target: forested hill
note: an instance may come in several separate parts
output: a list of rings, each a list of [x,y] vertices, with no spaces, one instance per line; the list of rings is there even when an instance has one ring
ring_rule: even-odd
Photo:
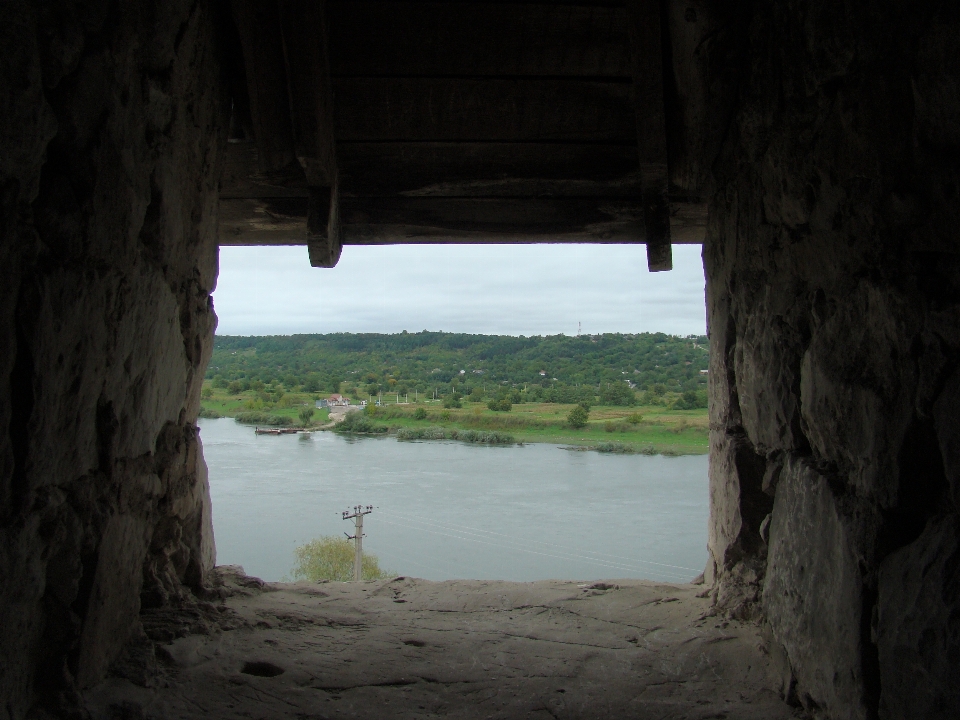
[[[207,376],[218,385],[237,383],[243,389],[259,383],[312,392],[344,392],[358,397],[383,393],[468,393],[474,388],[490,390],[492,386],[530,387],[594,386],[621,382],[638,390],[678,391],[706,389],[707,341],[703,336],[676,337],[660,333],[524,337],[425,332],[388,334],[333,334],[253,337],[217,336]]]

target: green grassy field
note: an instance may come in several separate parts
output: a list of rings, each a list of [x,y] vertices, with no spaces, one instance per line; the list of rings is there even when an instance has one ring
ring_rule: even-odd
[[[614,407],[601,405],[590,409],[588,425],[580,430],[569,427],[566,419],[573,405],[546,403],[526,403],[514,405],[510,412],[490,411],[485,404],[464,402],[461,409],[444,409],[440,402],[427,401],[416,404],[390,404],[377,408],[373,420],[394,430],[401,428],[424,428],[434,426],[455,429],[493,430],[507,433],[520,442],[541,442],[590,447],[612,443],[621,444],[625,450],[674,454],[700,454],[708,452],[708,421],[706,409],[676,410],[661,406]],[[258,411],[290,418],[295,425],[299,425],[298,412],[304,406],[314,406],[314,396],[306,393],[285,394],[276,402],[266,402],[253,391],[234,396],[205,385],[202,406],[206,412],[232,418],[242,412]],[[310,426],[322,425],[328,421],[328,412],[318,410],[311,421]],[[426,417],[418,420],[412,416],[419,407],[426,411]]]
[[[574,405],[527,403],[516,405],[508,412],[493,412],[480,403],[464,403],[464,408],[444,410],[439,403],[424,403],[428,416],[422,420],[413,419],[412,414],[416,406],[386,406],[374,419],[393,428],[435,426],[461,429],[494,430],[508,433],[521,442],[542,442],[592,447],[604,443],[621,443],[636,451],[653,449],[657,452],[679,454],[699,454],[708,452],[708,423],[706,410],[673,410],[658,406],[613,407],[599,406],[590,409],[588,425],[580,430],[568,427],[566,417]],[[639,423],[628,422],[628,417],[640,415]],[[401,408],[404,416],[396,416]]]
[[[202,411],[208,416],[234,417],[242,412],[261,412],[282,417],[290,418],[295,425],[300,425],[298,414],[303,407],[314,407],[314,396],[307,393],[297,393],[285,394],[279,402],[264,402],[254,391],[243,392],[238,395],[230,395],[223,391],[216,390],[205,381],[201,401]],[[309,425],[321,425],[327,423],[329,414],[327,410],[316,409]]]

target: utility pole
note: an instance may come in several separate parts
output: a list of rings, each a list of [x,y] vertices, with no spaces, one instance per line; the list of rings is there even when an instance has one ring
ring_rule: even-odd
[[[345,532],[346,537],[355,541],[354,581],[362,581],[362,553],[363,519],[364,515],[372,513],[373,506],[364,507],[359,505],[354,507],[352,512],[349,510],[343,511],[342,516],[344,520],[354,519],[355,523],[355,535],[351,536]]]

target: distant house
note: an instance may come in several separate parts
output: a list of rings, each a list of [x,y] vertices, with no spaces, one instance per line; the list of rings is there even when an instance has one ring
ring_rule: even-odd
[[[327,399],[318,399],[315,404],[317,409],[322,409],[327,408],[329,404]]]
[[[704,375],[708,375],[708,369],[701,369],[699,372],[699,374]]]
[[[539,370],[539,375],[542,376],[546,376],[546,374],[547,374],[545,370],[541,370],[540,372]]]
[[[351,401],[347,398],[338,394],[334,394],[329,397],[326,402],[327,402],[328,406],[349,406]]]

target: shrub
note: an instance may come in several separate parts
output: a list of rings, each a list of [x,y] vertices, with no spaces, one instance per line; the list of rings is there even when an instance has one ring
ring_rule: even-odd
[[[567,417],[568,424],[573,428],[578,429],[586,427],[588,420],[588,412],[580,406],[575,406],[570,412]]]
[[[491,410],[496,411],[509,412],[512,408],[512,404],[509,398],[504,397],[499,399],[492,400],[487,403],[487,407]]]
[[[707,396],[705,392],[700,392],[689,390],[682,393],[673,404],[674,409],[689,410],[703,408],[707,408]]]
[[[441,427],[430,427],[422,429],[400,428],[395,436],[400,440],[443,440],[448,439],[471,443],[490,444],[512,444],[516,442],[514,437],[505,433],[489,431],[445,429]]]
[[[636,451],[629,445],[617,442],[604,442],[598,444],[595,448],[596,452],[619,454],[631,454]]]
[[[462,408],[461,397],[459,394],[454,392],[444,397],[442,404],[444,408]]]
[[[292,570],[294,579],[342,581],[353,580],[354,573],[355,547],[349,539],[333,536],[323,536],[295,549],[296,564]],[[374,555],[363,552],[361,564],[361,575],[364,580],[384,579],[395,575],[380,568],[378,558]]]
[[[198,417],[203,418],[215,419],[224,417],[220,413],[214,410],[202,407],[201,408],[198,414]]]
[[[630,415],[626,417],[626,422],[632,425],[638,425],[642,421],[643,417],[640,413],[635,412]]]
[[[606,421],[604,424],[604,428],[605,432],[612,433],[617,429],[615,423],[611,421]]]
[[[241,392],[242,388],[241,383],[237,381],[233,381],[228,384],[227,390],[228,394],[233,395],[237,395]]]
[[[606,405],[623,406],[631,406],[636,404],[636,396],[633,390],[624,382],[607,383],[601,391],[600,396],[601,403]]]
[[[515,440],[512,435],[491,431],[463,430],[454,430],[449,433],[449,438],[470,443],[493,444],[513,444]]]
[[[355,411],[351,412],[347,412],[343,420],[336,425],[334,430],[343,433],[382,434],[387,432],[388,428],[385,426],[375,424],[365,413]]]
[[[240,423],[247,424],[278,426],[288,426],[293,424],[292,418],[261,412],[244,412],[236,415],[235,420]]]
[[[441,412],[440,417],[442,421],[449,421],[451,417],[449,410],[445,410]]]
[[[300,420],[302,425],[307,425],[310,421],[315,413],[315,409],[311,407],[304,407],[299,411],[298,416]]]
[[[209,386],[202,388],[201,396],[204,398],[208,398],[212,397],[213,393],[213,388]]]
[[[427,415],[425,408],[419,407],[414,412],[412,417],[416,420],[422,420],[426,419]]]

